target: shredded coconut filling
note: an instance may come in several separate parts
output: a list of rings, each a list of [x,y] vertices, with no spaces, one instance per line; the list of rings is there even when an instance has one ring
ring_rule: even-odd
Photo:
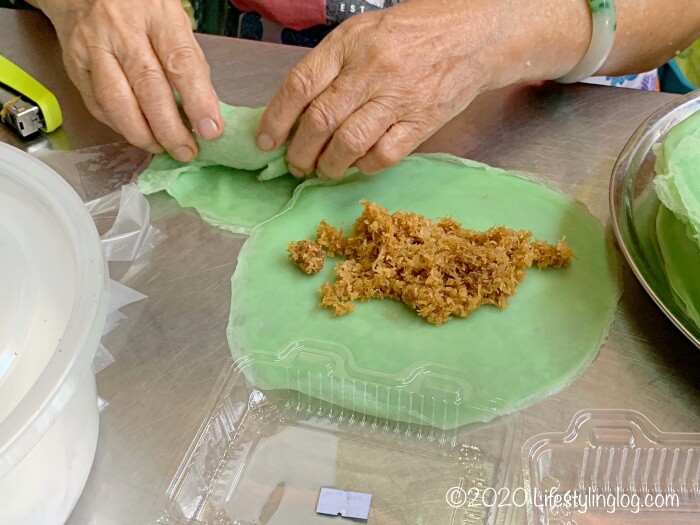
[[[335,268],[335,283],[324,282],[321,288],[321,304],[339,316],[352,312],[356,300],[391,299],[403,302],[431,324],[440,325],[454,317],[466,317],[485,304],[505,309],[508,297],[513,295],[530,267],[547,268],[566,268],[574,255],[563,239],[555,245],[533,239],[531,231],[517,231],[499,225],[483,232],[465,229],[452,218],[442,218],[435,223],[420,214],[398,211],[392,214],[376,203],[361,200],[364,210],[353,226],[349,236],[344,236],[343,231],[322,221],[318,227],[315,241],[306,240],[291,242],[287,248],[291,261],[309,275],[317,274],[323,267],[325,257],[345,257]]]

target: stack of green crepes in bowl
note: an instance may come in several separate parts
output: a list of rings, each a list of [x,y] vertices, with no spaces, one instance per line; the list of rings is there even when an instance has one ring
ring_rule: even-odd
[[[657,151],[657,158],[655,168],[657,175],[654,180],[654,189],[662,204],[659,208],[656,218],[655,231],[659,252],[669,284],[677,300],[690,320],[700,329],[700,111],[673,127]]]

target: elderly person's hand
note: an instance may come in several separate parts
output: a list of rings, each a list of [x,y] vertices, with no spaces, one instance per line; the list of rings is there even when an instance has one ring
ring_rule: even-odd
[[[522,80],[555,77],[567,73],[586,51],[586,35],[590,35],[590,14],[584,0],[549,2],[548,14],[535,7],[543,2],[476,0],[412,0],[388,9],[356,16],[343,23],[292,69],[269,105],[258,131],[258,143],[264,149],[275,149],[287,140],[296,124],[288,150],[290,169],[295,176],[306,176],[315,171],[321,176],[337,179],[353,164],[366,174],[375,173],[397,162],[412,151],[446,122],[464,109],[480,92]],[[544,45],[549,40],[539,33],[544,26],[549,33],[573,32],[580,42],[556,50]]]
[[[66,71],[78,88],[89,111],[98,119],[120,133],[131,143],[154,153],[166,150],[179,161],[191,161],[197,154],[196,141],[180,117],[172,87],[181,95],[183,109],[195,132],[207,140],[218,137],[223,132],[223,123],[219,110],[218,99],[210,80],[210,71],[203,54],[193,35],[190,22],[179,0],[35,0],[35,4],[47,14],[55,26],[62,47]]]
[[[408,0],[389,9],[358,15],[340,25],[291,71],[269,105],[258,131],[258,143],[262,149],[275,149],[291,137],[287,153],[291,172],[297,176],[306,176],[315,171],[318,175],[337,179],[353,164],[365,173],[375,173],[399,161],[464,108],[480,92],[519,82],[554,79],[569,73],[584,56],[591,40],[591,12],[587,0]],[[617,0],[617,36],[612,52],[599,74],[615,75],[646,71],[662,63],[700,34],[700,11],[697,0],[676,0],[672,11],[664,0]]]

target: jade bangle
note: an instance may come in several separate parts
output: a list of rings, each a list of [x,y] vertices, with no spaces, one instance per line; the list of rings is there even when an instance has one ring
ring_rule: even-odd
[[[590,5],[592,20],[592,31],[590,44],[585,55],[572,71],[558,79],[557,82],[564,83],[574,83],[594,75],[603,65],[607,59],[612,49],[615,38],[616,28],[616,12],[614,0],[588,0]]]

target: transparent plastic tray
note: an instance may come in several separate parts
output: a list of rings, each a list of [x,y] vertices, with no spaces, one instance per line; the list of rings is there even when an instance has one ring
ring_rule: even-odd
[[[641,413],[630,410],[590,410],[577,413],[567,431],[559,433],[540,434],[528,440],[523,447],[524,484],[532,498],[529,508],[529,522],[540,525],[647,524],[687,524],[700,523],[700,433],[662,433]]]
[[[510,485],[517,465],[515,438],[519,433],[519,417],[511,416],[486,424],[478,424],[447,431],[417,424],[393,422],[335,406],[290,390],[262,391],[251,384],[247,375],[253,360],[234,365],[223,374],[215,401],[168,491],[168,509],[159,522],[170,525],[193,524],[222,525],[308,525],[334,523],[352,523],[351,519],[315,514],[321,487],[373,494],[368,523],[385,524],[508,524],[508,509],[485,505],[450,504],[448,497],[451,488],[458,487],[461,495],[475,487],[481,491]]]
[[[402,372],[393,374],[362,368],[355,361],[349,348],[335,343],[304,340],[292,344],[279,354],[254,353],[244,371],[249,380],[262,389],[285,389],[297,391],[326,401],[333,405],[342,405],[355,411],[383,418],[444,429],[453,429],[464,424],[464,419],[481,422],[492,420],[503,411],[500,399],[491,399],[484,393],[477,374],[472,371],[460,371],[426,361],[415,364]]]

